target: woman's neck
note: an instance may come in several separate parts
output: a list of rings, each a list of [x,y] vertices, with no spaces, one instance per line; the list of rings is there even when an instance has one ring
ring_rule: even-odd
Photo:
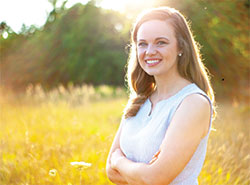
[[[191,82],[185,79],[178,74],[179,75],[176,75],[168,76],[168,78],[158,77],[155,76],[156,88],[155,92],[153,94],[154,98],[156,101],[157,102],[163,99],[166,99],[177,93],[180,90],[187,85],[191,83]]]

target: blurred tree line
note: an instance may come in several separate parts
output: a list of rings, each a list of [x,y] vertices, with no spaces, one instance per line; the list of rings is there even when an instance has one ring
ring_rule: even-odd
[[[8,40],[1,38],[0,42],[1,46],[1,84],[10,86],[17,90],[22,90],[29,83],[39,83],[48,89],[58,85],[60,83],[66,85],[70,82],[74,84],[89,83],[96,85],[102,84],[123,85],[124,67],[127,55],[124,48],[128,42],[129,32],[129,28],[124,16],[120,15],[116,12],[109,10],[104,10],[95,6],[92,1],[85,5],[77,4],[69,9],[62,11],[57,11],[53,10],[50,14],[47,22],[42,29],[33,30],[27,29],[19,34],[9,32]],[[7,26],[6,31],[10,30]]]
[[[77,4],[69,9],[65,9],[65,0],[58,9],[56,5],[57,0],[50,0],[54,8],[48,17],[46,24],[41,28],[37,28],[33,26],[28,28],[24,26],[20,34],[15,34],[5,22],[0,23],[0,33],[8,32],[8,38],[4,39],[1,35],[0,42],[0,53],[1,85],[12,88],[17,91],[24,90],[29,83],[35,84],[39,83],[47,89],[57,86],[61,84],[67,85],[69,83],[78,84],[87,83],[96,85],[105,84],[120,86],[124,85],[125,66],[127,59],[127,51],[126,47],[129,43],[131,26],[136,14],[145,7],[134,7],[128,10],[126,15],[110,10],[106,10],[96,6],[94,1],[90,1],[85,5]],[[191,24],[195,36],[195,40],[201,45],[201,52],[203,56],[204,62],[212,75],[212,82],[218,95],[230,95],[230,97],[236,96],[240,93],[249,97],[249,5],[249,0],[230,1],[218,0],[170,0],[166,1],[162,0],[155,0],[153,6],[166,5],[178,9],[187,17]]]

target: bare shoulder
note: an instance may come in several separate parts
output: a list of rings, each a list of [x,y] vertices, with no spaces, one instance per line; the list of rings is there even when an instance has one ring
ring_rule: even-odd
[[[210,103],[208,99],[203,95],[196,93],[197,94],[193,94],[189,95],[185,98],[184,99],[182,103],[182,104],[191,108],[194,107],[197,111],[201,112],[203,111],[208,112],[210,111]],[[197,108],[201,108],[199,109],[197,110]]]
[[[184,99],[180,105],[176,112],[176,115],[174,119],[176,121],[184,127],[190,128],[190,132],[192,130],[196,130],[203,133],[202,136],[205,136],[209,128],[210,118],[210,105],[211,107],[209,100],[204,96],[200,94],[191,94],[184,98]]]

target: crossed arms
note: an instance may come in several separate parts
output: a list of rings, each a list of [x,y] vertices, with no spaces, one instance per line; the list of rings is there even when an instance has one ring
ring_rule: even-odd
[[[185,98],[175,113],[164,138],[159,151],[154,156],[149,164],[133,162],[126,158],[120,149],[120,144],[119,144],[121,129],[122,131],[121,125],[118,130],[108,156],[106,168],[108,178],[114,183],[118,185],[164,185],[169,184],[184,168],[193,155],[199,144],[201,139],[206,135],[209,129],[210,117],[210,105],[208,101],[204,96],[197,94],[192,94]]]

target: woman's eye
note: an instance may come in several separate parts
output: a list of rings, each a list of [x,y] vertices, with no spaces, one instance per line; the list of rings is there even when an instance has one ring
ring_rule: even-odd
[[[142,42],[140,43],[138,43],[139,48],[140,47],[143,47],[147,45],[146,43]]]
[[[167,44],[167,43],[163,41],[159,41],[158,43],[157,41],[157,45],[162,45]]]

